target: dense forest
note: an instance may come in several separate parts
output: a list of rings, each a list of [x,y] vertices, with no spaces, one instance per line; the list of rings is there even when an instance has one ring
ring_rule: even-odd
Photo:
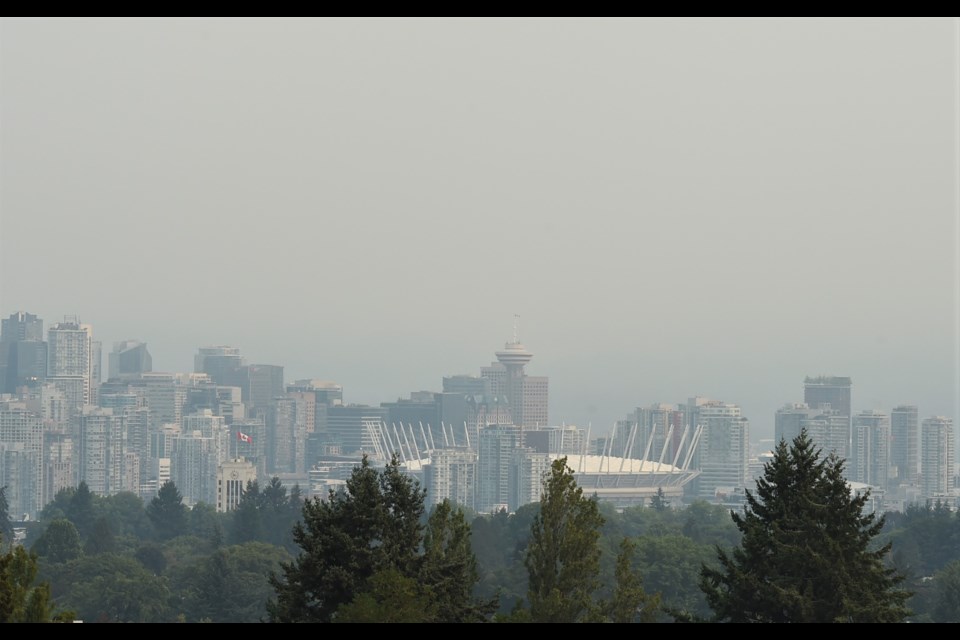
[[[318,562],[309,551],[345,545],[337,554],[320,553],[317,557],[358,558],[346,535],[335,537],[386,502],[407,519],[402,522],[385,511],[364,535],[398,542],[381,558],[365,554],[371,587],[363,598],[347,599],[337,621],[365,621],[396,615],[399,621],[423,621],[427,611],[434,620],[561,621],[558,612],[579,611],[574,621],[708,621],[718,619],[704,589],[704,575],[720,576],[722,562],[744,542],[744,528],[727,508],[698,501],[681,508],[658,495],[647,505],[619,510],[582,494],[562,466],[555,466],[552,492],[513,513],[469,514],[446,503],[427,509],[417,483],[367,469],[368,479],[355,478],[357,500],[304,500],[298,488],[288,489],[275,477],[262,487],[250,482],[238,510],[224,514],[203,503],[187,509],[174,484],[168,482],[147,505],[133,494],[93,495],[85,484],[61,492],[28,527],[22,548],[13,548],[9,517],[0,491],[0,536],[5,544],[0,569],[0,609],[9,620],[73,618],[87,622],[260,622],[332,618],[332,611],[304,612],[299,592]],[[901,577],[910,622],[960,622],[960,515],[942,505],[917,506],[878,519],[868,545],[881,552],[887,568]],[[453,584],[472,586],[472,593],[454,593]],[[325,583],[317,588],[343,590],[345,585]],[[569,576],[554,570],[566,564]]]

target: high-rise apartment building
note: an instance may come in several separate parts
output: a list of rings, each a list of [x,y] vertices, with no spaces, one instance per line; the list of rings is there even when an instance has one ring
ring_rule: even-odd
[[[891,412],[891,440],[890,447],[891,465],[893,476],[890,483],[902,486],[919,485],[919,430],[918,407],[914,405],[901,405],[893,408]]]
[[[95,404],[96,384],[99,380],[100,364],[96,361],[99,356],[99,345],[94,345],[92,324],[81,324],[77,318],[66,317],[64,321],[53,325],[48,331],[48,355],[47,376],[51,379],[71,378],[82,380],[82,405]]]
[[[12,515],[28,514],[34,518],[43,506],[43,425],[41,417],[36,413],[28,410],[25,402],[15,401],[0,401],[0,447],[3,451],[3,477],[0,477],[0,486],[9,486],[7,495],[8,507]]]
[[[116,415],[112,409],[90,406],[84,406],[80,418],[77,446],[79,455],[78,464],[79,480],[86,482],[91,492],[97,495],[106,496],[122,491],[138,492],[139,486],[127,486],[125,482],[129,477],[126,471],[126,425],[124,415]]]
[[[922,496],[929,500],[948,495],[953,486],[953,477],[956,472],[955,465],[955,437],[953,423],[951,419],[941,416],[933,416],[923,420],[921,427],[921,458]]]
[[[470,509],[475,509],[475,500],[477,465],[477,455],[476,450],[465,448],[454,448],[436,449],[431,454],[430,463],[424,466],[424,487],[427,492],[426,499],[428,506],[437,505],[445,499]]]
[[[479,431],[476,498],[477,512],[488,513],[505,508],[509,509],[511,505],[511,482],[515,453],[522,445],[522,428],[514,424],[498,424],[483,426]]]
[[[775,413],[775,442],[783,440],[789,445],[804,429],[813,444],[823,457],[832,453],[846,460],[850,457],[850,417],[828,408],[824,403],[817,407],[811,407],[804,403],[787,404]]]
[[[870,410],[865,410],[853,416],[851,458],[847,462],[847,477],[853,481],[873,486],[882,490],[887,489],[890,464],[890,436],[891,430],[889,416],[881,412]]]
[[[747,488],[749,477],[749,422],[741,413],[740,406],[714,400],[698,406],[697,421],[702,430],[696,453],[701,474],[695,481],[699,497],[713,501],[719,489],[734,490]]]

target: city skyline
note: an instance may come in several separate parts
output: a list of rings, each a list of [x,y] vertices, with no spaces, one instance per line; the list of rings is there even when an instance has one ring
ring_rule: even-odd
[[[915,404],[926,415],[960,416],[960,205],[958,201],[958,23],[956,19],[261,19],[4,19],[0,25],[0,312],[30,311],[51,325],[69,314],[93,325],[104,348],[128,338],[149,343],[155,370],[188,371],[200,345],[233,344],[253,363],[282,363],[291,378],[336,378],[351,402],[375,404],[440,386],[441,377],[477,371],[511,335],[512,315],[521,315],[520,340],[536,355],[527,373],[550,378],[550,420],[608,428],[637,407],[701,396],[737,403],[750,421],[752,437],[772,436],[775,412],[785,403],[802,401],[805,376],[850,376],[853,412]]]
[[[805,374],[794,381],[794,395],[790,397],[787,389],[783,399],[767,401],[774,407],[769,416],[752,413],[735,393],[723,396],[681,391],[679,395],[645,398],[630,405],[607,409],[608,413],[615,414],[609,424],[588,421],[582,422],[568,419],[554,406],[557,402],[552,393],[549,401],[551,420],[545,426],[573,425],[592,428],[595,436],[608,435],[615,424],[637,409],[644,409],[657,404],[682,405],[690,399],[701,397],[707,400],[733,403],[742,408],[743,414],[750,422],[750,442],[775,439],[774,419],[785,407],[805,403],[814,411],[816,402],[829,400],[831,391],[818,390],[822,397],[809,395],[825,385],[828,390],[835,381],[847,386],[847,396],[840,402],[849,402],[851,415],[846,416],[848,423],[857,413],[873,411],[890,413],[902,405],[918,406],[920,417],[944,416],[957,425],[957,420],[949,413],[936,412],[909,398],[889,399],[874,398],[873,406],[861,406],[858,402],[858,387],[856,378],[820,372]],[[498,345],[490,345],[484,366],[483,360],[460,371],[438,373],[430,384],[410,387],[391,396],[376,396],[368,390],[350,388],[334,371],[329,374],[307,370],[292,370],[282,361],[251,357],[241,345],[214,342],[193,347],[189,365],[176,368],[152,367],[155,373],[186,374],[201,371],[203,354],[226,352],[234,365],[281,367],[284,386],[295,386],[294,381],[320,380],[337,384],[343,391],[343,404],[375,407],[400,400],[422,391],[442,392],[445,378],[463,376],[483,380],[498,357],[506,356],[514,346],[522,350],[524,364],[543,358],[539,351],[535,355],[519,339],[514,319],[514,335]],[[60,321],[48,322],[42,314],[28,310],[18,309],[10,312],[0,311],[0,317],[6,320],[7,316],[25,313],[34,320],[43,323],[43,340],[51,327],[58,333],[61,326],[71,327],[76,325],[96,338],[92,344],[102,344],[101,369],[107,373],[106,361],[115,356],[114,348],[127,349],[132,345],[149,349],[148,360],[161,363],[169,361],[154,345],[153,341],[136,336],[115,340],[103,338],[97,324],[77,314],[65,314]],[[552,388],[554,381],[549,372],[536,369],[536,379],[550,379]],[[108,381],[108,375],[102,375],[102,382]],[[238,380],[230,380],[226,384],[237,384]],[[94,363],[86,363],[84,367],[92,367]]]

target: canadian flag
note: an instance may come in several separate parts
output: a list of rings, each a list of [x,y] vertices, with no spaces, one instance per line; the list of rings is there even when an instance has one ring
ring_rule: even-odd
[[[252,443],[252,437],[240,431],[238,431],[238,439],[242,442],[248,443]]]

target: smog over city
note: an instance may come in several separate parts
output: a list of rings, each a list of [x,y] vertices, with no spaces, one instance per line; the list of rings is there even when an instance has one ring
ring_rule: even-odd
[[[956,451],[960,391],[960,19],[847,18],[379,18],[7,18],[0,20],[0,485],[13,526],[1,534],[39,552],[40,577],[60,584],[49,571],[51,523],[75,526],[80,556],[91,557],[99,539],[149,538],[157,549],[182,534],[160,508],[182,500],[188,515],[204,505],[223,545],[271,543],[278,554],[262,561],[275,569],[300,553],[291,532],[301,505],[342,486],[366,454],[385,483],[394,471],[426,488],[426,514],[447,499],[474,514],[507,513],[560,494],[563,455],[581,489],[615,511],[671,503],[670,514],[699,500],[739,512],[778,443],[804,439],[845,461],[845,480],[872,488],[865,509],[904,514],[912,504],[960,504]],[[528,584],[482,582],[472,613],[441,603],[433,621],[477,621],[527,610],[533,621],[620,621],[612,604],[552,618],[537,594],[533,554]],[[274,621],[370,621],[369,601],[349,600],[305,614],[292,587],[307,579],[288,565],[258,591],[257,618]],[[84,621],[253,621],[203,604],[126,615],[54,589],[52,603]],[[632,609],[638,620],[738,619],[739,604],[691,586],[689,600],[669,591]],[[235,528],[242,492],[223,489],[231,479],[287,505],[255,534]],[[492,444],[532,452],[509,463],[533,479],[488,487],[482,477]],[[950,619],[933,601],[896,596],[872,621]],[[140,496],[151,532],[109,520],[118,493]],[[404,576],[376,573],[368,594],[401,593]],[[187,579],[144,561],[146,543],[128,552],[170,585]],[[723,547],[751,534],[724,516]],[[102,518],[72,519],[85,492]],[[949,566],[946,558],[910,566],[930,577]],[[458,486],[441,483],[441,467],[471,477]],[[218,562],[239,572],[227,546]]]

